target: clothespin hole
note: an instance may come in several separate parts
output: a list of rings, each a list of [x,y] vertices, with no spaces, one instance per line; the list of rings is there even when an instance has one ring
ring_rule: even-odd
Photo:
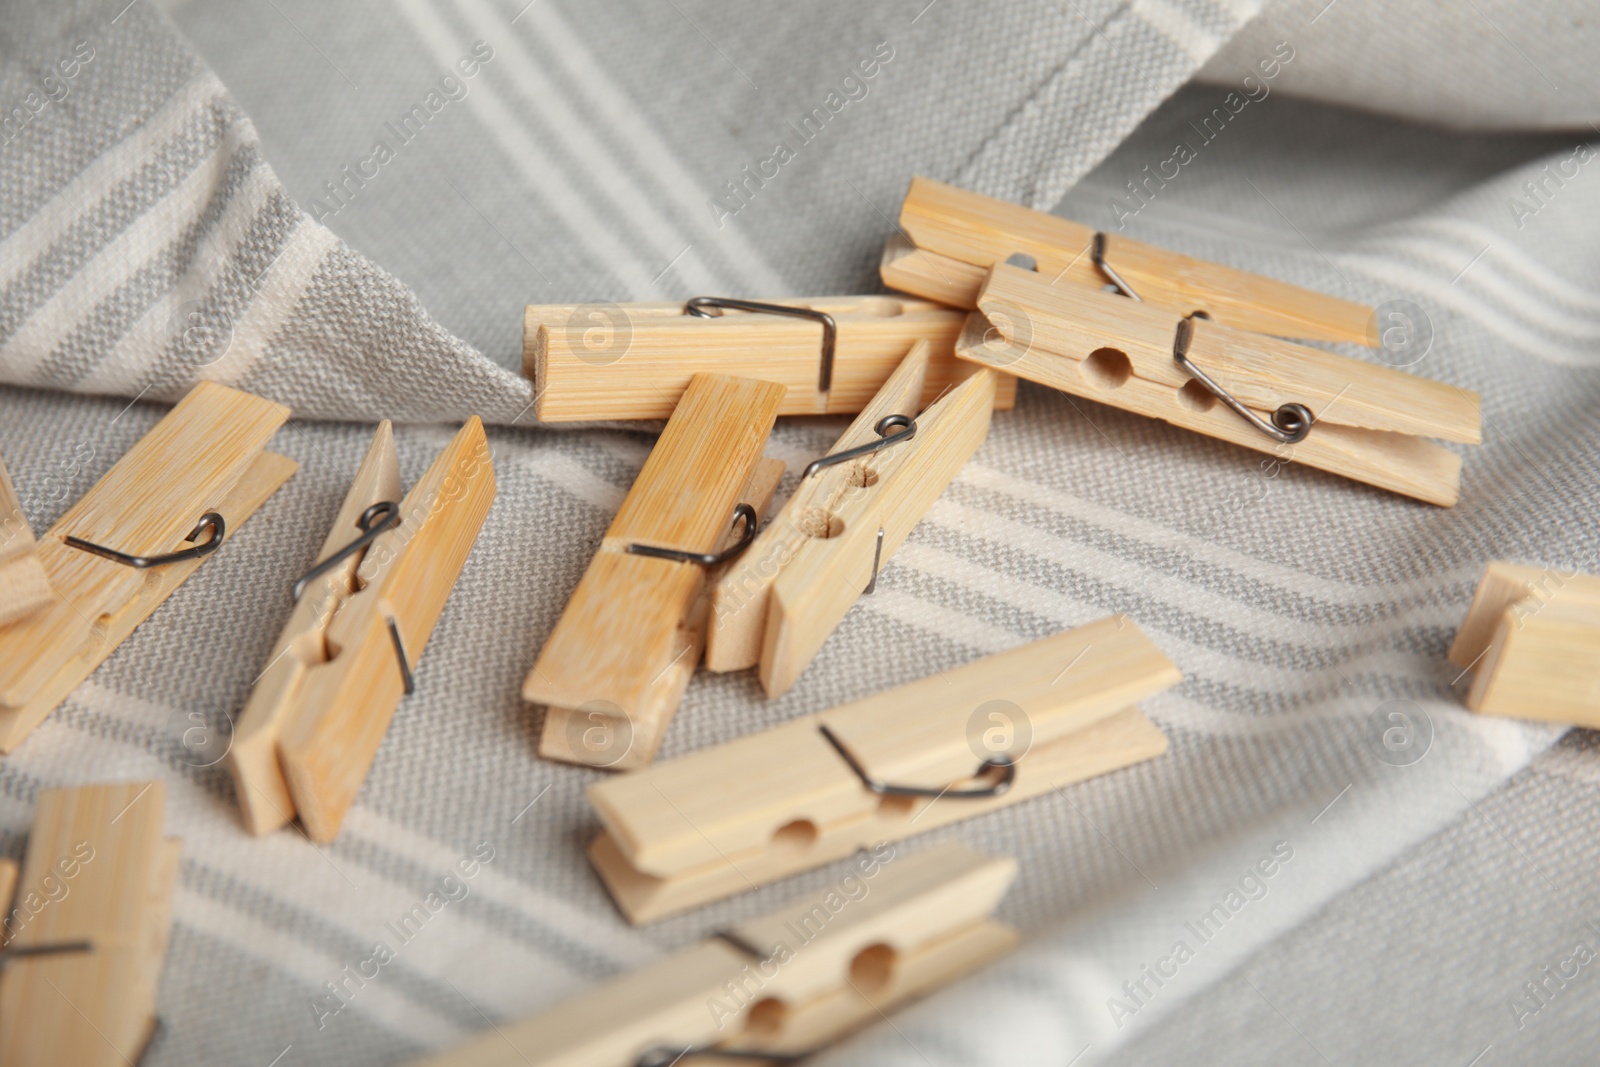
[[[878,811],[879,817],[884,818],[898,819],[908,817],[917,805],[919,798],[909,796],[887,795],[879,798]]]
[[[1191,379],[1184,384],[1178,391],[1178,399],[1181,405],[1190,410],[1203,413],[1212,409],[1217,404],[1217,399],[1199,380]]]
[[[875,943],[861,950],[852,958],[849,971],[850,983],[861,993],[869,996],[888,987],[894,976],[898,960],[898,954],[892,946],[884,943]]]
[[[797,522],[798,529],[804,536],[815,539],[828,539],[838,536],[844,532],[845,525],[842,518],[822,508],[807,508],[802,511]]]
[[[1131,378],[1133,371],[1131,360],[1123,351],[1108,347],[1098,349],[1091,353],[1081,365],[1082,374],[1092,384],[1099,388],[1110,390],[1120,388]]]
[[[778,828],[772,835],[771,846],[772,850],[781,850],[793,853],[801,853],[810,849],[818,838],[818,830],[814,822],[804,819],[798,819],[790,822]]]
[[[847,475],[847,484],[856,488],[870,487],[879,481],[879,474],[862,461],[858,461],[851,464]]]
[[[903,303],[890,297],[874,296],[863,299],[861,306],[862,311],[875,316],[887,318],[897,317],[904,314],[905,310]]]
[[[766,997],[753,1004],[748,1011],[742,1032],[744,1036],[756,1038],[772,1038],[781,1033],[788,1019],[790,1007],[777,997]]]

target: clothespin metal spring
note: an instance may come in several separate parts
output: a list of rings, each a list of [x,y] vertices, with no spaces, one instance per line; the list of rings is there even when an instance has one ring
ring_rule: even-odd
[[[818,391],[826,396],[830,392],[837,337],[837,324],[830,314],[810,308],[715,297],[695,297],[685,303],[684,313],[703,318],[714,318],[709,309],[724,309],[807,318],[817,321],[822,327],[822,336]]]
[[[399,503],[394,501],[380,501],[368,507],[359,518],[357,523],[362,532],[359,536],[304,573],[292,586],[292,599],[297,602],[310,582],[333,568],[356,552],[366,547],[381,534],[398,526],[401,520]]]
[[[1261,418],[1225,390],[1190,360],[1188,354],[1194,331],[1192,319],[1196,317],[1210,318],[1205,313],[1197,311],[1178,322],[1172,355],[1183,369],[1232,410],[1263,433],[1284,444],[1298,443],[1308,435],[1314,422],[1314,417],[1310,409],[1299,403],[1285,403],[1274,412],[1270,422]]]
[[[902,414],[891,414],[880,419],[873,428],[880,438],[835,454],[825,456],[813,461],[805,467],[801,475],[802,481],[823,469],[866,455],[872,454],[894,445],[908,441],[915,436],[917,429],[915,418]]]
[[[739,503],[734,510],[733,526],[743,521],[743,530],[739,541],[719,553],[698,553],[685,550],[632,543],[627,546],[627,553],[682,562],[694,563],[708,567],[716,566],[729,561],[743,552],[754,541],[757,531],[757,515],[754,507],[746,503]]]
[[[185,542],[197,542],[201,534],[209,529],[210,535],[206,541],[195,543],[194,547],[156,556],[145,556],[133,555],[93,543],[71,535],[64,538],[66,544],[127,566],[142,569],[204,557],[220,547],[226,533],[226,523],[224,517],[216,511],[208,511],[201,518],[189,535],[185,538]]]
[[[825,724],[819,726],[820,732],[856,774],[868,790],[880,796],[918,797],[966,799],[983,799],[1001,796],[1010,788],[1016,778],[1016,762],[1004,754],[990,758],[979,765],[973,777],[993,768],[1004,769],[1001,778],[991,785],[958,790],[953,789],[894,785],[882,782],[872,777]]]

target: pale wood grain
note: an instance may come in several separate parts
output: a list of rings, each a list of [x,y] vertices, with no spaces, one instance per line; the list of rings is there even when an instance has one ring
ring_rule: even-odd
[[[968,263],[918,247],[898,231],[887,238],[880,260],[880,277],[886,286],[960,309],[971,310],[976,308],[978,295],[988,275],[988,267]]]
[[[767,966],[721,940],[708,940],[578,995],[529,1020],[501,1026],[459,1049],[418,1062],[429,1067],[630,1067],[642,1053],[664,1046],[814,1050],[911,999],[952,981],[1003,954],[1015,944],[1015,932],[987,917],[1017,873],[1014,859],[986,857],[956,842],[915,855],[892,857],[862,877],[868,893],[819,919],[813,913],[825,898],[806,899],[744,927],[774,949]],[[866,951],[878,960],[892,953],[892,966],[887,974],[851,966]]]
[[[0,459],[0,625],[31,614],[51,601],[54,595],[35,550],[35,540],[4,462]]]
[[[1600,728],[1600,577],[1564,568],[1524,566],[1497,561],[1489,563],[1448,655],[1452,662],[1476,673],[1464,701],[1475,712]]]
[[[647,766],[654,758],[704,649],[711,611],[711,590],[728,568],[736,565],[738,560],[711,570],[675,636],[681,649],[653,681],[638,713],[632,716],[610,714],[608,705],[592,704],[581,709],[548,706],[538,752],[543,758],[622,771]],[[764,457],[759,459],[737,500],[754,508],[758,527],[764,519],[786,466],[781,460]],[[726,549],[741,533],[730,526],[717,550]],[[619,757],[617,746],[625,746]]]
[[[774,698],[791,688],[871,580],[874,556],[884,566],[987,436],[998,375],[986,372],[965,380],[919,415],[917,435],[880,453],[871,469],[877,480],[859,493],[842,494],[827,508],[812,508],[812,520],[830,536],[803,540],[775,579],[768,602],[759,674],[766,695]]]
[[[1117,235],[1108,235],[1106,260],[1146,302],[1184,314],[1203,309],[1216,320],[1243,330],[1294,338],[1374,345],[1372,308],[1245,271],[1194,258]],[[987,269],[1016,253],[1031,255],[1045,278],[1088,289],[1101,289],[1108,279],[1095,267],[1090,251],[1094,230],[1082,224],[973,193],[917,176],[906,194],[899,220],[901,228],[920,249]],[[908,272],[890,284],[920,294],[915,274]],[[934,291],[952,295],[948,284]]]
[[[755,666],[760,662],[772,588],[779,573],[817,533],[830,531],[828,519],[843,498],[870,491],[867,483],[879,481],[883,462],[896,450],[905,447],[903,443],[860,459],[828,467],[802,481],[773,521],[765,527],[750,548],[727,568],[713,590],[705,666],[712,671],[731,671]],[[892,414],[917,415],[932,354],[926,342],[918,342],[826,454],[836,454],[880,439],[873,427],[883,418]]]
[[[779,415],[857,413],[872,397],[914,342],[927,340],[932,351],[924,404],[971,373],[952,353],[963,316],[950,308],[897,296],[846,296],[776,302],[828,312],[838,329],[831,390],[819,393],[821,324],[800,318],[729,310],[708,319],[684,314],[682,303],[528,306],[524,322],[524,374],[535,382],[536,414],[543,421],[669,418],[694,374],[724,374],[776,382],[786,387]],[[1006,410],[1015,404],[1015,381],[1006,380],[996,394],[996,406]]]
[[[886,780],[936,788],[969,776],[979,762],[970,728],[991,726],[981,708],[1002,700],[1018,726],[1006,747],[1032,742],[1036,748],[1015,754],[1025,764],[1037,747],[1088,726],[1177,683],[1182,676],[1168,658],[1126,616],[1113,616],[902,685],[854,702],[717,745],[643,771],[590,786],[589,797],[601,819],[636,867],[668,876],[726,857],[766,850],[780,827],[802,817],[823,828],[867,817],[880,805],[817,729],[824,723],[871,773]]]
[[[65,596],[37,614],[0,629],[0,660],[16,655],[31,655],[49,667],[28,680],[28,699],[16,703],[0,702],[0,753],[10,753],[204,562],[216,558],[228,558],[226,542],[299,468],[295,461],[272,452],[258,451],[223,496],[210,499],[200,510],[217,510],[228,525],[223,547],[210,555],[139,572],[141,579],[114,608],[108,607],[94,623],[77,634],[71,644],[60,644],[59,631],[76,629],[49,616],[72,611],[73,600]],[[79,578],[117,577],[101,571],[87,573],[75,570],[82,558],[99,559],[58,540],[59,523],[38,546],[40,558],[57,589],[72,588]],[[103,565],[121,571],[132,570],[102,559]]]
[[[57,596],[55,601],[25,618],[0,627],[0,737],[0,748],[7,752],[20,738],[10,726],[59,687],[64,661],[73,658],[94,668],[109,653],[103,633],[107,619],[121,615],[130,604],[149,598],[148,586],[161,583],[169,591],[194,567],[185,563],[142,571],[63,544],[68,534],[133,554],[165,553],[180,548],[206,510],[218,510],[289,414],[283,406],[212,383],[198,385],[119,460],[48,532],[37,548],[38,558]],[[66,693],[62,689],[39,718]],[[239,514],[237,522],[254,510],[253,506]]]
[[[356,553],[308,584],[300,599],[292,605],[286,623],[236,723],[227,761],[246,828],[258,835],[278,829],[294,818],[295,807],[280,767],[277,746],[282,730],[298,711],[310,667],[328,661],[326,631],[335,614],[358,592],[354,575],[364,553]],[[367,508],[382,501],[400,502],[402,489],[392,426],[386,419],[379,426],[314,562],[321,563],[362,533],[358,520]]]
[[[784,391],[781,384],[720,375],[697,375],[662,433],[524,683],[523,699],[553,707],[596,713],[636,725],[641,740],[659,736],[659,721],[670,716],[688,678],[672,669],[685,659],[692,670],[704,624],[693,619],[709,577],[699,564],[630,554],[626,547],[633,542],[700,553],[717,550],[729,534],[734,508],[757,466]]]
[[[902,802],[889,798],[855,810],[851,818],[836,824],[818,824],[815,837],[776,835],[766,847],[721,857],[670,877],[652,875],[632,866],[609,831],[601,834],[590,846],[589,859],[624,915],[634,924],[653,922],[851,855],[854,851],[939,828],[1162,755],[1167,749],[1166,736],[1135,708],[1127,709],[1077,732],[1036,747],[1019,763],[1012,789],[998,798]],[[806,814],[820,818],[825,814],[812,807]]]
[[[1032,345],[1026,348],[1005,341],[997,327],[980,312],[974,312],[956,349],[961,357],[1036,382],[1271,455],[1283,463],[1299,463],[1441,506],[1453,506],[1458,500],[1462,459],[1443,446],[1415,436],[1329,424],[1315,426],[1309,436],[1294,444],[1281,444],[1248,424],[1235,413],[1187,385],[1181,390],[1134,375],[1113,381],[1084,370],[1087,361],[1070,360]]]
[[[1241,402],[1267,417],[1282,403],[1299,402],[1311,408],[1318,422],[1468,443],[1482,441],[1477,393],[1380,365],[1195,318],[1189,358]],[[1102,291],[1057,284],[1037,272],[1000,264],[993,268],[977,302],[1005,340],[1038,348],[1080,363],[1101,349],[1122,352],[1138,377],[1179,391],[1194,379],[1173,357],[1175,331],[1182,316],[1166,309]]]
[[[366,777],[405,690],[388,624],[395,623],[414,672],[483,526],[497,491],[492,459],[481,421],[474,415],[462,427],[402,500],[400,524],[374,540],[356,571],[361,589],[336,612],[327,628],[328,661],[308,667],[297,714],[282,726],[278,747],[279,762],[296,811],[308,837],[317,842],[332,841]]]
[[[137,1059],[152,1030],[156,991],[170,923],[170,900],[181,844],[162,836],[164,788],[161,782],[132,782],[41,792],[19,886],[24,900],[31,894],[46,901],[14,935],[11,944],[21,946],[89,940],[92,951],[19,959],[0,971],[0,1064],[4,1067],[120,1067]]]

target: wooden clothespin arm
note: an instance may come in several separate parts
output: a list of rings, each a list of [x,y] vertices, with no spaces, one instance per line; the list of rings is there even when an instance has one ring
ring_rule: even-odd
[[[227,759],[246,826],[257,835],[280,828],[294,819],[296,808],[279,763],[278,745],[285,726],[301,713],[305,687],[313,668],[329,660],[327,630],[335,615],[360,590],[355,574],[367,551],[363,545],[306,583],[237,723]],[[375,522],[387,524],[400,519],[402,488],[392,426],[387,420],[381,422],[315,562],[319,567],[366,535]],[[382,503],[394,504],[394,514],[372,512]]]
[[[955,842],[909,856],[887,847],[860,857],[836,889],[807,898],[576,997],[524,1022],[504,1025],[455,1051],[421,1061],[416,1067],[631,1067],[644,1062],[697,1062],[697,1056],[760,1060],[759,1052],[779,1057],[813,1053],[915,998],[987,964],[1016,945],[1017,932],[990,917],[1016,875],[1015,860],[987,857]]]
[[[714,301],[699,314],[689,314],[684,303],[604,304],[528,306],[525,313],[524,374],[535,382],[536,414],[542,421],[669,418],[695,374],[722,374],[779,383],[785,387],[779,415],[856,413],[868,402],[914,343],[927,340],[932,355],[920,403],[927,403],[967,375],[952,353],[963,316],[950,308],[897,296],[846,296],[767,302]],[[1008,410],[1015,402],[1015,381],[1006,379],[998,387],[994,407]],[[798,309],[799,315],[747,310],[728,305]]]
[[[136,782],[42,791],[16,893],[16,905],[6,908],[0,972],[0,1064],[4,1067],[121,1067],[138,1062],[154,1031],[156,994],[171,921],[170,898],[177,874],[182,841],[163,836],[164,785],[159,782]]]
[[[879,444],[884,447],[854,460],[832,463],[807,474],[782,511],[720,580],[713,595],[707,666],[721,672],[758,665],[767,696],[777,696],[791,687],[860,594],[875,584],[878,572],[986,437],[998,375],[985,371],[969,376],[918,414],[930,361],[928,345],[919,342],[829,452],[831,457]],[[901,421],[900,429],[888,428],[885,419]]]
[[[0,460],[0,625],[28,616],[54,599],[54,593],[38,557],[33,533],[22,510],[20,500],[4,464]]]
[[[1489,564],[1449,652],[1449,661],[1475,674],[1465,702],[1470,710],[1483,713],[1600,728],[1600,577],[1562,568],[1543,568],[1495,562]]]
[[[774,468],[759,462],[785,387],[754,379],[696,374],[629,492],[525,682],[523,698],[558,710],[547,712],[540,750],[544,757],[623,769],[648,764],[688,683],[704,640],[705,593],[713,563],[699,556],[716,556],[734,528],[743,539],[751,535],[754,510],[735,519],[736,509],[752,493],[770,500]],[[586,751],[585,735],[607,739],[600,751]]]
[[[1084,225],[917,176],[908,190],[898,223],[917,248],[913,252],[894,242],[883,259],[882,272],[885,284],[960,307],[974,307],[982,279],[972,268],[984,271],[1018,253],[1033,260],[1040,274],[1053,281],[1097,291],[1115,278],[1096,262],[1096,232]],[[1101,235],[1100,259],[1146,302],[1184,315],[1203,310],[1213,319],[1245,331],[1287,337],[1377,346],[1372,308],[1226,266],[1197,259],[1117,235]]]
[[[1132,705],[1178,682],[1178,670],[1128,619],[1119,616],[1072,630],[855,702],[591,786],[588,795],[606,831],[590,849],[591,859],[625,914],[635,923],[654,920],[870,847],[1019,802],[1028,797],[1162,753],[1166,740]]]
[[[957,348],[960,357],[1066,391],[1277,456],[1448,507],[1459,496],[1460,456],[1428,438],[1476,444],[1481,438],[1478,394],[1389,368],[1194,318],[1097,290],[1052,283],[1044,274],[1000,263],[992,269]]]
[[[212,547],[234,533],[298,468],[294,461],[263,448],[290,413],[284,406],[212,383],[202,383],[193,390],[104,475],[38,542],[38,558],[58,599],[35,613],[0,627],[0,752],[10,752],[208,557]],[[182,558],[146,566],[131,565],[126,559],[160,560],[173,554]],[[94,546],[125,558],[122,563],[80,545]]]
[[[279,765],[296,813],[312,841],[332,841],[362,784],[402,697],[412,690],[412,675],[486,519],[497,490],[488,443],[480,419],[469,419],[400,503],[398,524],[372,541],[354,576],[359,590],[339,607],[326,628],[328,661],[308,667],[294,711],[281,725],[277,746]]]

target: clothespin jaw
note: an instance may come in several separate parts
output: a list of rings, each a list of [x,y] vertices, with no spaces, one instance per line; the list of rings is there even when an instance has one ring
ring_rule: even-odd
[[[316,568],[332,563],[299,589],[288,620],[236,724],[227,759],[246,826],[258,836],[282,827],[295,817],[296,807],[279,764],[278,745],[286,724],[301,713],[303,692],[311,670],[329,659],[327,632],[334,617],[360,589],[356,574],[369,548],[362,544],[341,559],[335,557],[368,535],[373,509],[387,502],[394,507],[393,515],[383,514],[383,521],[399,520],[402,488],[392,426],[387,420],[380,423],[318,556]]]
[[[351,576],[345,567],[323,573],[301,597],[329,596],[332,606],[314,603],[293,617],[280,642],[293,661],[250,708],[242,725],[244,748],[232,764],[250,828],[261,833],[297,816],[311,841],[333,841],[368,772],[401,699],[412,690],[412,666],[420,659],[487,517],[497,491],[491,454],[480,419],[470,418],[398,505],[398,521],[369,542]],[[364,499],[395,495],[398,485],[388,425],[381,426],[325,547],[348,543],[352,515]],[[320,634],[326,650],[298,651],[301,641],[315,645]],[[279,777],[273,774],[268,753],[275,747]]]
[[[761,457],[785,390],[782,384],[703,373],[693,378],[524,683],[523,699],[548,706],[539,753],[548,758],[625,770],[651,761],[703,648],[711,561],[726,546],[750,541],[782,467]]]
[[[9,753],[85,678],[296,471],[297,463],[263,448],[290,413],[284,406],[213,383],[200,383],[151,429],[39,540],[37,556],[58,599],[33,614],[0,627],[0,752]]]
[[[992,268],[956,350],[962,358],[1059,389],[1252,448],[1442,506],[1452,506],[1459,497],[1460,456],[1426,438],[1468,443],[1481,441],[1479,399],[1474,392],[1377,365],[1191,317],[1101,291],[1056,284],[1040,273],[1001,263]]]
[[[526,307],[524,329],[524,374],[535,382],[536,414],[543,421],[669,418],[695,374],[724,374],[778,383],[786,388],[779,415],[856,413],[870,400],[914,342],[927,340],[932,350],[922,405],[967,376],[952,350],[963,323],[961,314],[946,307],[898,296],[845,296],[767,303],[700,298],[684,303],[550,305]],[[1015,381],[1003,380],[996,391],[995,406],[1003,411],[1015,405]]]
[[[155,1000],[171,922],[170,899],[183,846],[180,840],[163,836],[164,785],[157,780],[42,791],[15,895],[2,892],[4,945],[0,952],[0,1063],[10,1067],[121,1067],[138,1062],[156,1027]]]
[[[830,861],[855,851],[992,810],[1162,753],[1166,738],[1133,705],[1182,679],[1175,666],[1125,617],[1117,616],[1026,645],[842,706],[590,786],[589,797],[605,829],[589,856],[624,913],[634,922],[648,922]]]
[[[759,665],[766,695],[777,696],[791,687],[860,594],[875,584],[878,569],[886,562],[987,436],[996,385],[1003,376],[985,370],[968,376],[918,414],[930,363],[929,345],[919,341],[826,456],[810,466],[782,511],[720,580],[713,593],[706,666],[717,672]],[[833,462],[849,453],[861,453],[856,459]]]
[[[1198,311],[1239,330],[1285,337],[1378,346],[1372,308],[1215,263],[1203,261],[1117,235],[1102,234],[1070,220],[973,193],[917,176],[908,190],[899,219],[900,229],[914,242],[915,252],[892,240],[880,268],[886,285],[960,307],[973,308],[982,279],[972,268],[984,271],[1019,254],[1033,261],[1039,273],[1054,283],[1099,290],[1110,280],[1106,266],[1144,301],[1185,316]]]
[[[1570,569],[1490,562],[1449,652],[1450,662],[1475,675],[1466,697],[1467,708],[1476,712],[1600,729],[1600,577]]]
[[[48,604],[54,599],[54,593],[37,555],[34,537],[4,463],[0,460],[0,625],[25,617]]]
[[[989,857],[955,841],[910,855],[885,845],[858,855],[835,888],[813,894],[569,1000],[534,1018],[500,1028],[454,1051],[419,1062],[418,1067],[632,1067],[697,1059],[793,1062],[886,1015],[902,1005],[995,960],[1017,945],[1017,932],[990,917],[1014,879],[1018,865],[1010,857]]]

